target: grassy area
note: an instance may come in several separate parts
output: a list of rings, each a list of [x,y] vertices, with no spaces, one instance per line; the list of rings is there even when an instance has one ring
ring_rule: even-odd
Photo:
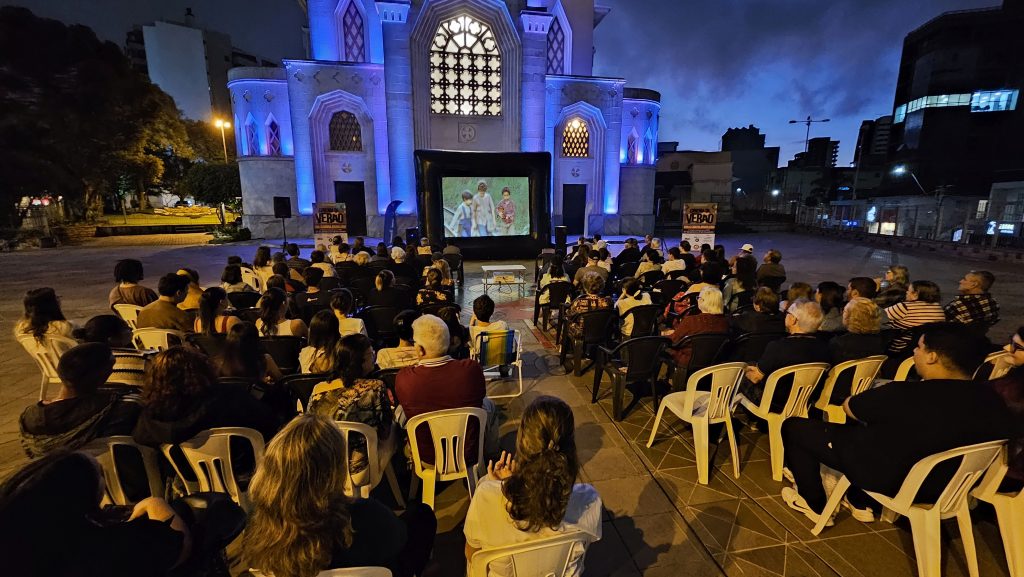
[[[156,214],[151,212],[128,213],[127,219],[121,214],[108,214],[97,221],[97,226],[142,226],[165,225],[184,225],[188,224],[199,225],[217,225],[221,223],[215,212],[207,215],[187,216],[176,216]],[[227,223],[233,221],[237,215],[227,211],[226,216]]]

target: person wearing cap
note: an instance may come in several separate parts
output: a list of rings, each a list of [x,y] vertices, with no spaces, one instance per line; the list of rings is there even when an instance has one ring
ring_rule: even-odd
[[[26,408],[18,421],[22,447],[29,458],[38,458],[57,449],[75,449],[96,438],[131,434],[142,408],[136,395],[125,395],[113,392],[99,392],[97,388],[106,383],[113,371],[115,360],[110,346],[104,343],[86,343],[72,348],[62,355],[56,369],[62,386],[55,399],[40,401]]]
[[[575,274],[573,282],[575,286],[580,287],[584,277],[588,272],[593,272],[599,275],[606,284],[609,276],[609,271],[599,265],[600,257],[598,251],[590,251],[588,258],[587,265],[578,269]]]
[[[729,262],[730,269],[734,263],[736,259],[742,258],[746,258],[750,259],[754,261],[755,269],[757,265],[756,258],[753,254],[754,248],[752,244],[746,243],[740,248],[740,252],[734,257]]]

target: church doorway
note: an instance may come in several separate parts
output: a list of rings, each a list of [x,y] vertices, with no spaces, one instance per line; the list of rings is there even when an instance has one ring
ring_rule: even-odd
[[[348,230],[348,237],[367,236],[367,219],[364,181],[336,181],[334,185],[335,189],[335,202],[345,204]]]
[[[586,203],[587,185],[583,184],[563,184],[562,199],[562,217],[563,225],[567,227],[567,233],[573,235],[580,235],[584,233],[584,224],[586,216]]]

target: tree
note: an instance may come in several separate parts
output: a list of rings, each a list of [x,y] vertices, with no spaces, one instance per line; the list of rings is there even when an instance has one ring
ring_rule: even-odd
[[[95,218],[102,212],[103,196],[116,194],[118,178],[129,177],[144,200],[145,187],[163,177],[166,154],[189,158],[193,156],[186,128],[172,99],[135,70],[116,44],[99,41],[91,29],[83,26],[67,26],[55,20],[39,18],[24,8],[4,7],[0,9],[0,111],[0,182],[4,183],[4,205],[25,194],[38,194],[45,191],[64,195],[69,212]]]
[[[197,201],[209,205],[216,206],[222,203],[237,212],[240,207],[241,187],[237,164],[209,163],[196,163],[186,172],[184,178],[178,183],[177,192],[179,197],[191,196]],[[225,225],[223,213],[219,213],[221,224]]]

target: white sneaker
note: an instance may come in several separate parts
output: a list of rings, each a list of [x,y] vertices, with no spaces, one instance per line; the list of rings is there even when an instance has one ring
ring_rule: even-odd
[[[821,516],[812,510],[804,498],[794,489],[786,487],[781,490],[781,496],[789,507],[804,514],[812,523],[817,524]],[[831,517],[826,521],[825,526],[828,527],[835,525]]]
[[[782,474],[785,480],[789,482],[795,486],[795,478],[791,471],[788,467],[783,467]]]
[[[848,499],[844,496],[841,502],[841,507],[849,510],[853,518],[863,523],[870,523],[875,522],[876,518],[872,509],[868,507],[862,509],[858,509],[850,503]]]

